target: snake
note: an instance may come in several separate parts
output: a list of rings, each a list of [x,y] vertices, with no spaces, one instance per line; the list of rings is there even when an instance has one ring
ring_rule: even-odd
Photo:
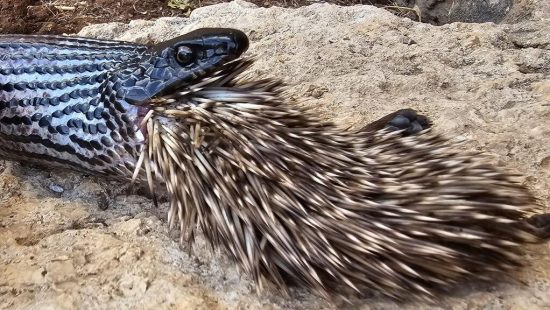
[[[136,163],[147,139],[146,131],[140,129],[140,123],[149,110],[147,103],[165,95],[184,89],[188,85],[196,83],[225,64],[239,58],[248,48],[249,43],[246,35],[239,30],[226,28],[201,28],[162,42],[148,45],[122,41],[53,35],[0,35],[0,158],[14,161],[25,162],[48,166],[55,166],[122,179],[132,177],[136,167]]]

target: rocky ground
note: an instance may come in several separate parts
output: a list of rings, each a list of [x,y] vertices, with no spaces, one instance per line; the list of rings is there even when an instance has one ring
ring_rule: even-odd
[[[468,141],[463,148],[485,151],[497,163],[525,174],[524,181],[550,213],[550,22],[550,8],[541,0],[534,12],[522,19],[516,16],[511,24],[454,24],[435,26],[397,17],[384,10],[369,6],[340,7],[326,4],[317,4],[294,9],[264,8],[238,1],[197,9],[187,18],[162,18],[155,21],[137,21],[90,26],[83,29],[79,35],[151,43],[170,38],[199,27],[230,25],[247,32],[252,42],[248,55],[258,56],[252,73],[260,77],[282,77],[289,85],[290,100],[313,107],[324,117],[338,122],[359,126],[400,108],[411,107],[422,111],[435,122],[435,130]],[[65,171],[50,171],[26,165],[5,162],[0,164],[0,309],[62,309],[85,308],[108,309],[172,308],[177,309],[402,309],[430,308],[437,309],[541,309],[550,307],[550,244],[531,247],[524,259],[531,265],[516,274],[517,284],[466,284],[434,304],[399,304],[379,298],[356,300],[353,305],[332,304],[300,290],[294,290],[290,299],[271,292],[257,293],[252,284],[221,254],[212,254],[200,236],[192,256],[179,246],[175,235],[167,230],[165,204],[156,209],[148,199],[138,195],[120,194],[113,202],[105,198],[105,192],[120,185]]]

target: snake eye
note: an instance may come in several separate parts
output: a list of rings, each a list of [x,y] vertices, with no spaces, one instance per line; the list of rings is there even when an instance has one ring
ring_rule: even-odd
[[[190,63],[193,59],[193,53],[192,49],[186,46],[179,46],[176,52],[176,59],[180,65],[186,65]]]

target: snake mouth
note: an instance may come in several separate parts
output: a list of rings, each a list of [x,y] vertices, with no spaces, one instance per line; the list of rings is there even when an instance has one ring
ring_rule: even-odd
[[[165,120],[177,118],[178,111],[185,111],[202,103],[206,102],[234,100],[237,98],[243,98],[247,96],[257,96],[256,89],[262,94],[271,91],[275,92],[276,86],[281,85],[277,81],[275,87],[267,87],[263,84],[259,85],[255,84],[244,86],[241,85],[241,74],[253,64],[253,58],[237,58],[222,65],[215,71],[193,84],[181,83],[182,85],[166,94],[160,95],[147,101],[145,104],[134,106],[137,112],[137,116],[134,122],[138,130],[143,134],[146,141],[150,133],[147,129],[147,124],[152,118]]]
[[[160,111],[171,108],[184,109],[188,106],[194,105],[198,95],[206,89],[222,88],[229,92],[237,86],[240,82],[242,73],[253,64],[253,58],[237,58],[222,65],[215,71],[192,84],[183,83],[180,87],[174,89],[170,92],[156,97],[148,101],[150,109]]]
[[[253,58],[239,58],[219,66],[215,71],[191,85],[183,85],[176,91],[152,99],[137,107],[138,111],[139,129],[144,137],[144,143],[134,170],[132,182],[139,180],[148,183],[151,194],[155,192],[155,186],[163,181],[169,190],[180,190],[169,185],[167,181],[182,177],[179,173],[185,170],[184,164],[197,152],[205,152],[209,149],[223,148],[224,143],[217,131],[223,132],[223,128],[218,128],[216,124],[216,117],[231,117],[232,112],[238,114],[241,110],[245,114],[261,111],[267,106],[272,106],[276,107],[282,105],[282,81],[274,79],[258,79],[243,72],[253,65]],[[175,218],[181,214],[177,206],[172,204],[169,219],[172,226]],[[171,168],[173,173],[168,172]]]
[[[134,122],[143,135],[147,138],[147,131],[144,126],[148,118],[152,116],[155,111],[164,110],[164,108],[177,101],[183,104],[189,101],[185,97],[204,87],[211,86],[226,86],[238,75],[252,64],[251,60],[240,58],[242,54],[246,52],[249,46],[249,40],[245,33],[236,29],[224,28],[201,28],[149,48],[150,53],[156,53],[170,59],[165,54],[181,48],[189,48],[195,50],[194,60],[195,72],[189,75],[197,82],[189,84],[188,78],[182,77],[175,77],[171,78],[176,81],[173,86],[166,86],[171,83],[167,81],[157,85],[165,90],[158,90],[153,89],[145,91],[142,87],[125,93],[125,99],[137,109],[137,116]]]

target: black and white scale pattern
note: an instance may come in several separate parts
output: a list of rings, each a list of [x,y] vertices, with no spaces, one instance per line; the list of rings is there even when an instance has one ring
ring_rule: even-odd
[[[144,138],[134,122],[137,114],[137,107],[118,101],[114,102],[107,100],[101,91],[105,86],[110,73],[116,70],[123,64],[138,58],[148,49],[144,46],[117,42],[57,36],[20,36],[9,35],[0,37],[0,156],[8,159],[46,164],[58,164],[92,172],[126,174],[134,168],[135,157],[139,154]]]
[[[232,29],[214,28],[199,29],[156,45],[148,46],[124,42],[61,36],[44,36],[0,35],[0,158],[21,161],[75,168],[81,170],[126,178],[131,177],[146,138],[138,126],[148,110],[147,103],[152,99],[193,84],[226,62],[236,58],[249,47],[245,34]],[[186,61],[181,61],[180,49],[182,47]]]

